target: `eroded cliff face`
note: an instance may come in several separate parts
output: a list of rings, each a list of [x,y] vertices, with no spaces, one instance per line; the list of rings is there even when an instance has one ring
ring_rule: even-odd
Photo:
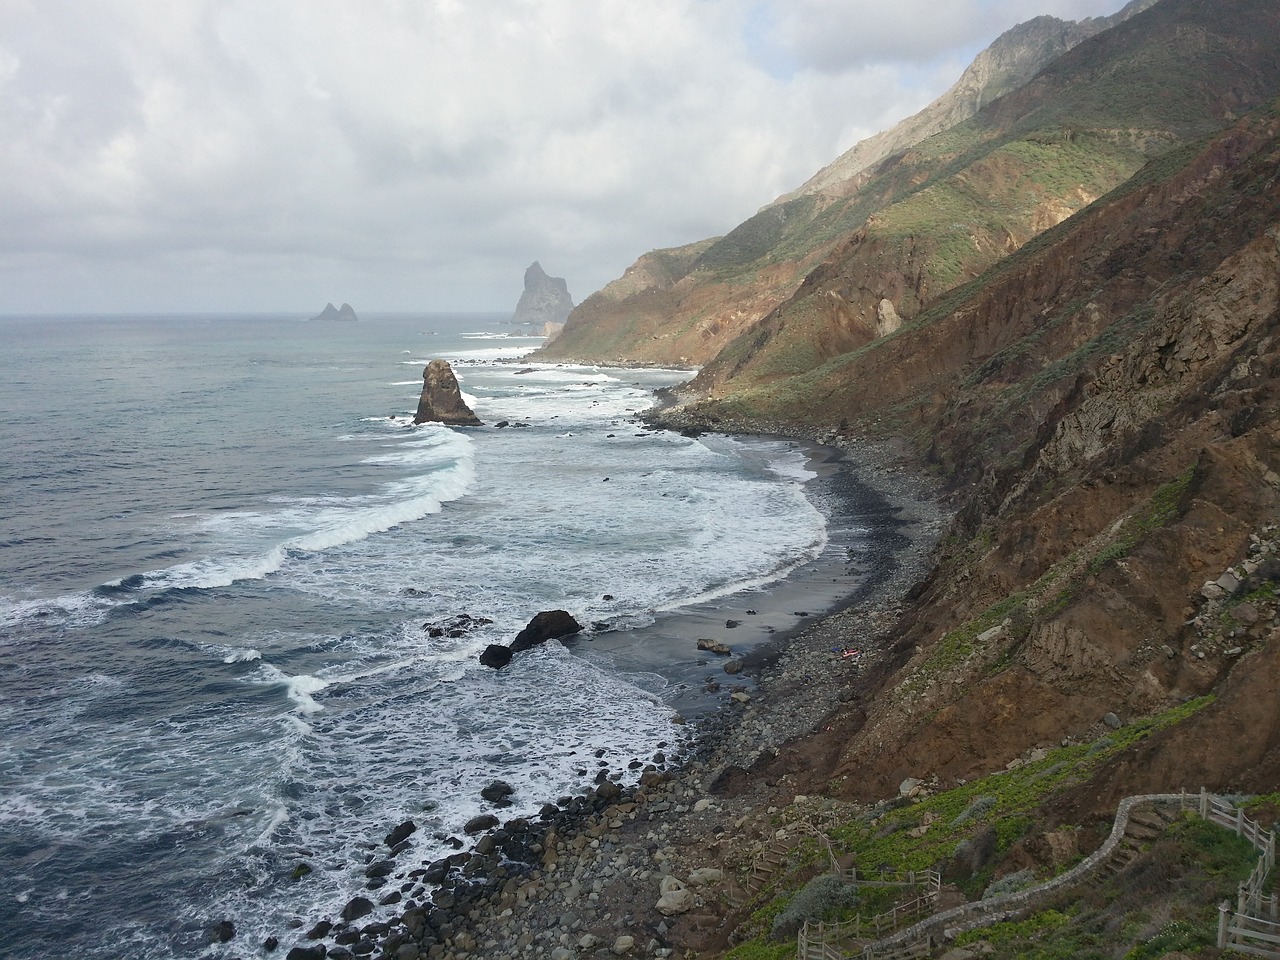
[[[1218,699],[1194,717],[1130,749],[1062,803],[1064,820],[1107,809],[1126,793],[1196,787],[1267,792],[1280,777],[1280,699],[1261,693],[1280,676],[1280,115],[1273,109],[1234,126],[1210,145],[1148,170],[1133,186],[1070,221],[956,300],[930,325],[905,331],[845,366],[828,394],[829,416],[849,419],[856,429],[915,423],[923,455],[951,475],[959,517],[935,570],[908,609],[878,695],[837,722],[841,758],[814,780],[867,799],[888,795],[907,775],[946,783],[996,770],[1037,748],[1099,736],[1109,713],[1127,722],[1209,692]]]

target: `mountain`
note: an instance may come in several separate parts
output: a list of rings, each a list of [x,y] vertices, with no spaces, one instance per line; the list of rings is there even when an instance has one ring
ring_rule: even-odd
[[[648,255],[597,297],[646,305],[644,334],[686,344],[694,299],[709,324],[764,293],[771,280],[728,294],[731,265],[801,276],[794,290],[713,358],[658,420],[668,426],[788,433],[836,442],[881,436],[902,445],[905,468],[936,476],[957,514],[928,578],[903,599],[890,656],[878,666],[865,696],[755,774],[794,783],[794,790],[872,802],[895,794],[904,775],[947,785],[982,777],[1052,745],[1091,741],[1106,716],[1120,723],[1176,714],[1179,721],[1073,776],[1041,813],[1049,825],[1111,814],[1122,795],[1189,787],[1268,794],[1280,777],[1280,703],[1270,693],[1280,677],[1280,105],[1280,7],[1269,0],[1164,0],[1064,52],[1030,80],[969,118],[861,172],[856,189],[815,215],[818,193],[786,200],[716,241]],[[576,310],[564,334],[623,353],[621,330]]]
[[[547,275],[538,261],[534,261],[526,270],[524,277],[524,287],[511,321],[513,323],[526,323],[540,325],[564,323],[573,307],[565,279]]]
[[[919,114],[859,144],[793,192],[782,197],[722,237],[645,254],[619,278],[589,297],[571,314],[560,338],[545,348],[546,357],[611,362],[705,363],[740,333],[754,325],[795,291],[806,274],[843,235],[858,227],[885,197],[867,187],[866,167],[968,117],[999,94],[1024,82],[1061,52],[1150,5],[1155,0],[1135,0],[1117,15],[1074,23],[1041,16],[1007,31],[979,56],[950,90]]]
[[[794,376],[915,318],[921,308],[1124,181],[1152,157],[1210,132],[1278,91],[1274,10],[1262,0],[1165,0],[1074,46],[1022,86],[985,105],[975,116],[862,170],[837,191],[810,192],[766,208],[719,239],[644,256],[630,271],[644,282],[614,282],[579,305],[545,356],[594,360],[707,364],[695,389],[719,396]],[[1053,23],[1042,17],[1026,26],[1042,39]]]
[[[812,194],[842,196],[856,187],[856,176],[884,159],[902,151],[973,116],[985,105],[1026,83],[1047,64],[1085,40],[1152,6],[1157,0],[1133,0],[1115,15],[1074,22],[1047,16],[1036,17],[1005,32],[980,53],[949,90],[923,110],[889,129],[862,141],[796,189],[777,200],[775,204]]]

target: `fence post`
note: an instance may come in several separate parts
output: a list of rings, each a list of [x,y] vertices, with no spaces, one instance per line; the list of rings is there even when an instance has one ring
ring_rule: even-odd
[[[1202,785],[1200,792],[1199,813],[1202,818],[1208,819],[1208,803],[1207,794],[1205,789]]]
[[[1243,834],[1244,813],[1242,808],[1237,807],[1236,812],[1236,832],[1238,836],[1244,835]]]
[[[1227,932],[1229,905],[1227,901],[1223,901],[1219,907],[1219,919],[1217,941],[1218,948],[1222,949],[1226,947],[1227,939]]]

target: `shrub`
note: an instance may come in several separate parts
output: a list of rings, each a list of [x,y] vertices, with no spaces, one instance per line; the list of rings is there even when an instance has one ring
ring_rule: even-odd
[[[838,911],[852,908],[857,902],[857,888],[845,883],[838,875],[825,874],[811,880],[774,919],[771,931],[772,939],[780,941],[794,937],[807,919],[828,919]]]
[[[989,885],[983,893],[982,899],[986,899],[1016,892],[1029,886],[1035,882],[1034,872],[1029,869],[1024,869],[1001,878]]]
[[[994,796],[985,795],[974,798],[964,810],[952,820],[952,826],[962,825],[971,821],[980,819],[997,805],[997,800]]]

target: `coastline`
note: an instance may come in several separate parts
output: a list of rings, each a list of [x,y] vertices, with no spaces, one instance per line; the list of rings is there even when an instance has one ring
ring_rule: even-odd
[[[661,618],[662,642],[650,642],[640,654],[622,655],[628,633],[573,643],[584,655],[617,657],[620,670],[653,669],[673,650],[693,651],[697,637],[724,635],[726,615],[754,600],[755,615],[746,614],[731,632],[741,673],[725,675],[721,657],[696,658],[692,669],[666,670],[680,713],[697,719],[683,754],[669,768],[659,753],[632,789],[604,780],[587,794],[545,805],[538,821],[511,820],[479,838],[474,848],[410,874],[399,920],[361,929],[357,917],[332,925],[338,943],[326,955],[341,958],[369,953],[398,960],[545,957],[561,960],[597,955],[670,956],[726,948],[740,891],[732,875],[752,840],[770,835],[778,807],[802,802],[785,767],[806,761],[785,745],[819,729],[826,717],[856,701],[856,678],[874,663],[907,591],[927,574],[933,548],[950,517],[934,490],[910,469],[891,442],[853,441],[834,447],[779,431],[769,437],[807,445],[813,477],[805,489],[831,525],[824,554],[761,591],[736,594]],[[690,875],[715,878],[683,895],[689,905],[671,914],[656,907],[666,888],[684,887]],[[326,956],[323,945],[306,941],[288,952],[291,960]],[[426,901],[424,884],[442,882]],[[864,554],[843,553],[856,544]]]

